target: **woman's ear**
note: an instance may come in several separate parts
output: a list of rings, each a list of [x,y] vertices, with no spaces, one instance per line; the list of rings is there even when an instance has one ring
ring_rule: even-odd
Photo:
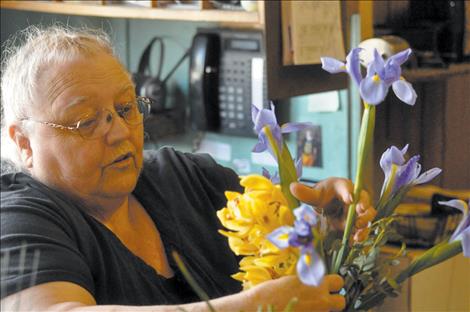
[[[25,168],[32,168],[33,164],[33,154],[30,143],[30,139],[23,129],[17,125],[14,124],[9,126],[9,135],[11,139],[15,142],[19,156]]]

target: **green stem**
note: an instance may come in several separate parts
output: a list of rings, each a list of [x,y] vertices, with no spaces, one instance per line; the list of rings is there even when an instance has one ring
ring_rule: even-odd
[[[205,293],[203,289],[198,285],[196,281],[192,276],[179,255],[176,251],[172,251],[172,256],[181,272],[188,283],[191,287],[194,292],[196,293],[200,300],[205,301],[209,311],[214,312],[215,312],[215,308],[211,305],[209,296]]]
[[[275,154],[278,165],[278,170],[281,183],[281,190],[288,203],[289,208],[292,210],[299,206],[299,201],[291,194],[290,189],[290,184],[297,181],[298,179],[293,159],[289,151],[287,144],[284,141],[283,144],[282,151],[280,151],[277,143],[272,134],[271,130],[268,126],[264,126],[264,130],[267,137],[270,145]]]
[[[364,103],[364,109],[360,132],[359,135],[357,165],[356,175],[354,183],[354,198],[353,202],[349,207],[347,216],[345,229],[340,249],[335,259],[333,268],[332,269],[332,273],[338,273],[340,267],[347,250],[349,238],[355,221],[356,205],[360,198],[360,194],[362,190],[363,186],[364,173],[366,164],[367,157],[370,151],[372,143],[375,124],[375,106]]]
[[[449,243],[445,242],[439,244],[433,247],[417,258],[404,270],[395,278],[396,283],[401,284],[412,276],[426,269],[449,259],[462,252],[462,248],[461,241],[454,241]],[[386,298],[386,294],[379,292],[368,294],[362,299],[362,303],[359,309],[362,310],[368,310],[380,303]]]
[[[392,164],[392,166],[390,176],[386,186],[385,185],[384,191],[380,198],[376,208],[378,211],[382,209],[385,202],[388,200],[394,184],[395,184],[397,169],[398,171],[398,165],[394,164]]]
[[[410,277],[430,267],[449,259],[462,252],[462,241],[454,241],[449,243],[447,242],[441,243],[428,250],[423,254],[417,258],[404,270],[397,276],[396,281],[397,283],[401,283]]]

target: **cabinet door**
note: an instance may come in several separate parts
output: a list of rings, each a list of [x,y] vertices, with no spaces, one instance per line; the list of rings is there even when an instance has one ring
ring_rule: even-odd
[[[282,38],[281,15],[281,1],[265,1],[265,30],[267,75],[268,99],[282,99],[294,96],[347,88],[347,75],[332,75],[321,69],[321,65],[305,65],[283,66],[282,57]],[[350,16],[358,11],[357,1],[346,1],[342,3],[342,12],[343,32],[345,39],[345,47],[348,47],[349,27]]]

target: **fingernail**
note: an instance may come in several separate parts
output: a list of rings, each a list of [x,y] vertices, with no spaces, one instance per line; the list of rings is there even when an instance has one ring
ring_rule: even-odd
[[[348,194],[348,198],[350,204],[351,203],[353,202],[353,198],[352,194]]]

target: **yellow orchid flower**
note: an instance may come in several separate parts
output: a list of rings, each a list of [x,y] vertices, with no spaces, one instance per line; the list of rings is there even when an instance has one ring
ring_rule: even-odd
[[[279,185],[275,185],[268,179],[260,175],[248,175],[241,179],[240,184],[245,188],[244,193],[226,191],[225,195],[227,199],[227,205],[216,213],[218,217],[224,227],[229,230],[218,230],[222,235],[226,236],[230,247],[235,254],[244,256],[240,262],[240,272],[231,276],[235,279],[241,281],[244,289],[248,289],[264,281],[287,275],[295,274],[295,265],[299,256],[297,250],[290,248],[282,251],[265,237],[279,226],[290,225],[294,224],[294,216],[283,194]]]

